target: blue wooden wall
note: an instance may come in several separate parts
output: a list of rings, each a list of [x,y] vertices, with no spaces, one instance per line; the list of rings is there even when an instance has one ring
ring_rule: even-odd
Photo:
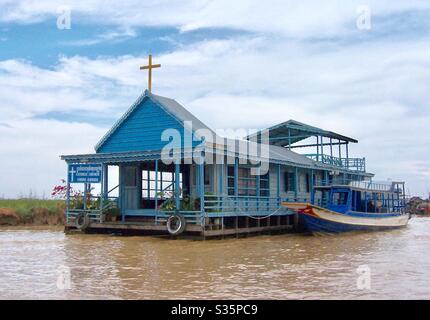
[[[108,138],[96,152],[101,153],[122,152],[135,151],[161,150],[168,142],[160,140],[163,131],[170,128],[178,130],[183,140],[183,125],[176,119],[157,104],[150,99],[146,98],[134,110],[127,118]],[[194,145],[199,142],[195,142]]]

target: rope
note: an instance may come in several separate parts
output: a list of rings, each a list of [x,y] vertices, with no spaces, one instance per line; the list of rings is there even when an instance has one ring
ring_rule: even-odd
[[[256,217],[251,215],[245,214],[243,214],[243,216],[251,218],[255,220],[261,220],[266,219],[276,214],[279,210],[284,209],[286,208],[282,206],[276,209],[276,210],[265,216],[261,217]],[[241,213],[244,213],[245,211],[239,207],[236,206],[236,208],[238,208]],[[227,198],[228,201],[234,201],[228,197]]]
[[[256,217],[249,215],[244,215],[247,217],[257,220],[261,220],[266,219],[272,216],[277,213],[280,209],[285,209],[282,206],[280,207],[268,215],[266,216],[260,217]]]

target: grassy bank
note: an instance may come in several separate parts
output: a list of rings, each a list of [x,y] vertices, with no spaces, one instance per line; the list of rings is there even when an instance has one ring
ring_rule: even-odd
[[[18,225],[23,224],[46,225],[58,225],[64,223],[64,201],[58,200],[21,199],[7,199],[5,200],[0,200],[0,225]]]

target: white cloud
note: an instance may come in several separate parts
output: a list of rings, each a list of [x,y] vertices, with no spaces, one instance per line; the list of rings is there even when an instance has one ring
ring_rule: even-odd
[[[53,186],[60,183],[60,179],[65,178],[66,174],[66,164],[60,160],[59,155],[65,153],[93,153],[93,146],[105,131],[87,124],[77,123],[67,123],[49,120],[22,120],[9,122],[9,127],[0,126],[0,147],[2,156],[0,170],[0,196],[13,197],[20,195],[26,196],[31,192],[39,196],[45,195],[49,197]]]
[[[339,0],[327,0],[322,3],[316,0],[306,0],[298,2],[293,0],[273,0],[269,1],[251,0],[240,0],[234,1],[234,6],[229,0],[193,0],[189,1],[171,0],[147,0],[143,2],[136,0],[122,1],[88,0],[74,1],[69,3],[62,0],[0,0],[0,21],[24,23],[33,23],[57,17],[57,9],[68,3],[72,11],[72,25],[75,18],[82,20],[104,25],[109,24],[127,28],[143,26],[169,26],[178,28],[183,31],[188,31],[206,27],[226,27],[266,33],[276,33],[286,35],[295,38],[326,36],[332,36],[354,31],[356,27],[357,9],[364,2],[360,0],[343,1]],[[370,0],[365,2],[371,9],[373,15],[382,16],[409,10],[421,10],[430,8],[430,2],[423,0],[397,1],[385,0]]]

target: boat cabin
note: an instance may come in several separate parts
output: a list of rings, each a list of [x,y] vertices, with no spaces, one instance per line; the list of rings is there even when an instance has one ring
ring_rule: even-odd
[[[348,213],[385,214],[390,213],[397,214],[401,214],[405,213],[405,186],[403,182],[393,182],[390,184],[358,182],[351,182],[347,185],[342,185],[320,186],[315,188],[315,192],[321,192],[322,196],[317,204],[332,211],[345,214]]]

